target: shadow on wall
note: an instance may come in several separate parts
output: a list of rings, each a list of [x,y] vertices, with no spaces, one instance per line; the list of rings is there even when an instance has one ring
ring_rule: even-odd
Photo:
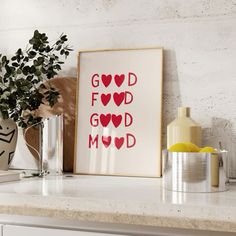
[[[236,169],[231,168],[235,166],[236,166],[236,161],[235,157],[236,153],[236,136],[234,132],[233,131],[233,126],[231,122],[229,120],[221,118],[213,117],[212,120],[212,127],[210,128],[204,128],[202,137],[203,139],[203,146],[212,146],[218,148],[219,148],[219,142],[221,142],[223,148],[227,150],[228,152],[230,170],[229,168],[229,174],[231,178],[236,178]]]
[[[162,112],[163,110],[162,119],[162,149],[166,148],[167,143],[166,138],[167,140],[167,125],[176,118],[177,110],[177,109],[181,104],[180,88],[179,83],[178,70],[177,63],[176,54],[174,50],[164,50],[163,74],[163,107]]]
[[[72,77],[77,77],[77,75],[78,71],[76,67],[71,67],[66,70],[60,71],[59,75],[57,76],[62,77],[69,77],[67,76]]]

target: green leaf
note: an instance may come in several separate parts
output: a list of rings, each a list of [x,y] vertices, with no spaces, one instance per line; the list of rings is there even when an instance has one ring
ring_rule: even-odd
[[[64,42],[68,40],[66,35],[63,35],[61,38],[62,41]]]
[[[22,72],[22,70],[21,69],[17,69],[16,72],[19,76]]]
[[[34,73],[36,72],[36,67],[33,65],[32,65],[29,70],[29,72],[33,74]]]
[[[26,80],[30,81],[35,77],[32,75],[30,75],[26,77]]]
[[[19,67],[19,64],[15,62],[11,64],[13,65],[11,66],[18,67]]]
[[[46,53],[48,53],[54,49],[52,48],[48,45],[45,49]]]
[[[61,50],[62,46],[63,45],[59,45],[56,49],[57,51]]]
[[[22,51],[22,50],[23,49],[19,48],[16,53],[17,56],[18,54],[18,56],[23,54]]]
[[[26,57],[22,60],[25,62],[28,62],[29,61],[29,57],[25,56]]]
[[[37,76],[40,76],[41,75],[41,71],[38,69],[33,73]]]
[[[7,57],[5,56],[3,56],[2,59],[2,63],[5,63],[7,61]]]
[[[40,34],[38,30],[35,30],[34,32],[34,36],[32,37],[36,38],[40,38]]]
[[[29,53],[28,54],[30,59],[34,58],[37,54],[35,51],[29,51]]]
[[[17,124],[22,128],[27,128],[27,124],[23,121],[21,121]]]
[[[30,71],[30,67],[29,66],[25,66],[22,70],[23,73],[26,77],[28,75]]]

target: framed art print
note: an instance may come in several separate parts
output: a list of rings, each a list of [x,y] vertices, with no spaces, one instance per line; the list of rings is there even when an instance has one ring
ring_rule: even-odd
[[[161,128],[162,106],[162,82],[163,52],[162,48],[147,48],[145,49],[126,49],[90,51],[79,52],[78,61],[78,77],[77,108],[75,149],[75,155],[74,172],[80,174],[116,175],[127,176],[154,177],[160,177],[161,173]]]

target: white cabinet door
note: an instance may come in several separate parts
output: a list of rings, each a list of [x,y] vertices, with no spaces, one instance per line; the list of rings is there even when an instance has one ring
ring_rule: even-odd
[[[2,236],[2,233],[3,227],[4,226],[0,225],[0,236]]]
[[[3,228],[3,235],[0,234],[0,236],[14,236],[18,235],[27,236],[50,236],[54,235],[59,236],[116,236],[113,234],[100,233],[92,232],[78,231],[66,230],[58,229],[44,228],[36,227],[20,226],[4,225]]]

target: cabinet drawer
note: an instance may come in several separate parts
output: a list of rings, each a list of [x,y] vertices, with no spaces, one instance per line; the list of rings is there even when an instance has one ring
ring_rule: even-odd
[[[0,236],[14,236],[18,235],[29,236],[50,236],[54,235],[59,236],[115,236],[115,234],[103,233],[90,232],[69,230],[62,229],[44,228],[36,227],[20,226],[4,225],[3,228],[3,235],[0,234]]]

